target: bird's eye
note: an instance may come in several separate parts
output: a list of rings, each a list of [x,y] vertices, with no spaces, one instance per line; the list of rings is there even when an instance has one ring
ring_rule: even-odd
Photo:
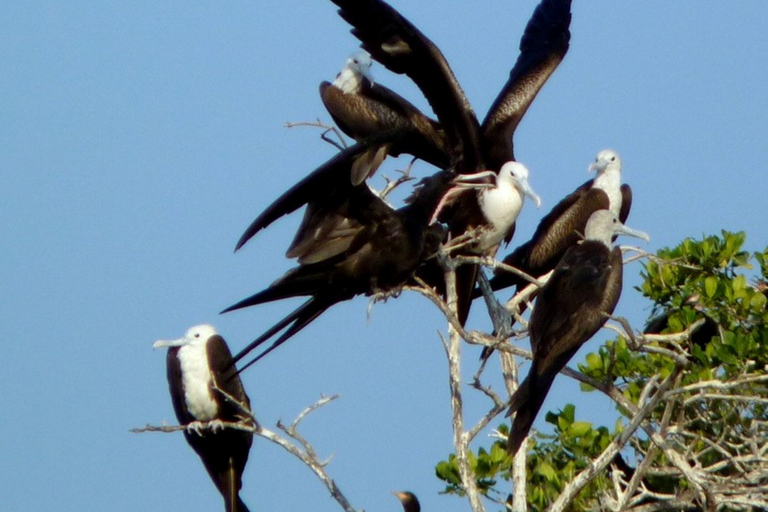
[[[200,335],[199,333],[195,333],[194,337],[197,338],[201,337],[200,336]]]
[[[613,162],[617,159],[616,158],[615,156],[612,156],[610,160]]]

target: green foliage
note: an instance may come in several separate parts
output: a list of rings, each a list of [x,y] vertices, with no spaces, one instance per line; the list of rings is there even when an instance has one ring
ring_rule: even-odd
[[[648,339],[649,350],[633,350],[633,344],[621,337],[607,342],[595,353],[590,353],[578,367],[582,373],[600,383],[600,387],[617,390],[631,403],[638,404],[644,387],[652,378],[661,379],[679,370],[669,352],[684,353],[687,363],[675,382],[674,398],[663,402],[648,418],[652,422],[672,421],[684,427],[685,433],[668,439],[690,458],[695,453],[697,464],[718,468],[714,474],[727,477],[736,471],[726,450],[710,448],[715,445],[737,446],[743,433],[754,431],[756,421],[768,417],[765,381],[759,380],[768,366],[768,312],[766,308],[768,273],[768,249],[751,255],[742,249],[746,234],[723,231],[720,236],[709,236],[699,240],[687,239],[673,249],[664,249],[644,264],[644,282],[639,290],[654,303],[653,315],[644,331],[648,334],[681,333],[690,329],[690,336],[678,336],[676,341]],[[527,495],[530,511],[544,511],[575,476],[589,465],[621,431],[631,414],[617,406],[620,416],[612,430],[576,418],[576,406],[568,405],[562,411],[546,413],[546,421],[555,427],[552,435],[535,434],[535,442],[527,455]],[[510,479],[511,461],[506,457],[504,441],[496,441],[489,450],[480,447],[471,460],[480,488],[489,496],[505,496],[510,484],[496,490],[497,481]],[[650,473],[643,481],[648,489],[673,495],[691,486],[681,475],[671,471],[663,452],[656,450],[650,466],[667,469]],[[567,510],[575,511],[597,510],[604,493],[613,491],[608,470],[597,475],[575,498]],[[437,476],[446,483],[446,492],[462,493],[455,459],[453,455],[438,465]],[[642,435],[636,438],[624,449],[632,452],[626,460],[642,460],[648,453],[649,441]],[[733,400],[701,394],[708,389],[727,389],[726,393],[741,397]],[[759,267],[759,274],[753,272],[753,283],[745,273],[754,269],[754,261]],[[593,387],[582,383],[582,391],[594,391]],[[498,428],[506,433],[506,424]],[[757,395],[763,400],[749,400]]]

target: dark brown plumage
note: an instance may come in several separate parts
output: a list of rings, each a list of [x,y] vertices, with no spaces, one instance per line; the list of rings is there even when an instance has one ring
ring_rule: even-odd
[[[513,138],[515,130],[540,90],[566,55],[570,43],[571,0],[543,0],[536,8],[526,27],[519,46],[520,54],[510,73],[508,80],[491,106],[481,126],[482,142],[482,153],[487,167],[491,169],[499,169],[506,161],[515,160]]]
[[[226,512],[249,512],[239,495],[242,484],[242,474],[247,462],[253,436],[251,432],[229,428],[194,429],[195,422],[207,422],[217,420],[225,422],[238,422],[246,418],[241,408],[226,398],[217,388],[233,398],[249,411],[250,402],[235,368],[231,354],[225,340],[209,325],[201,325],[189,329],[184,337],[177,340],[155,342],[155,347],[169,347],[167,355],[167,377],[174,410],[180,425],[192,425],[184,431],[184,437],[200,458],[213,482],[223,497]]]
[[[400,500],[403,507],[404,512],[420,512],[421,508],[418,499],[415,494],[409,491],[396,491],[392,493]]]
[[[353,27],[352,32],[362,43],[362,47],[392,72],[407,75],[420,89],[432,108],[446,135],[449,153],[453,158],[457,172],[475,173],[480,162],[479,124],[472,108],[446,60],[439,49],[409,21],[385,2],[378,0],[331,0],[338,6],[340,16]]]
[[[487,168],[498,173],[505,162],[514,160],[513,141],[514,131],[539,90],[567,52],[570,36],[570,0],[543,0],[537,8],[527,26],[520,44],[520,54],[507,82],[489,111],[481,128],[471,106],[446,60],[436,45],[393,8],[381,0],[332,0],[340,7],[339,14],[353,27],[352,32],[362,43],[362,47],[391,71],[408,75],[425,95],[445,132],[453,165],[458,173],[474,173]],[[458,202],[455,209],[440,219],[448,224],[452,234],[460,234],[489,222],[479,206],[475,195],[465,194]],[[469,313],[477,270],[476,265],[464,265],[457,270],[458,316],[464,324]],[[439,290],[443,289],[442,272],[435,264],[421,276],[427,283]],[[509,240],[514,230],[514,222],[503,239]],[[475,254],[470,249],[461,254]]]
[[[617,247],[611,248],[611,238],[619,233],[648,238],[644,233],[636,232],[623,226],[613,214],[606,210],[600,210],[591,216],[586,228],[586,241],[569,248],[540,292],[530,319],[529,330],[533,358],[530,371],[511,399],[508,415],[516,413],[508,441],[508,451],[512,454],[516,453],[529,431],[556,376],[580,347],[602,327],[618,302],[621,293],[623,269],[621,250]]]
[[[339,128],[346,134],[358,142],[375,135],[391,131],[403,132],[408,136],[401,136],[399,144],[389,143],[384,152],[395,156],[404,153],[410,154],[441,169],[449,167],[450,162],[442,131],[437,122],[427,117],[415,106],[393,91],[372,81],[368,72],[371,63],[370,58],[365,52],[361,51],[350,56],[345,67],[339,74],[334,82],[321,82],[320,93],[324,105]]]
[[[288,253],[288,257],[297,257],[301,265],[289,271],[266,289],[228,308],[224,312],[291,297],[310,296],[309,300],[246,347],[235,358],[235,362],[283,329],[287,328],[257,360],[291,337],[334,304],[361,294],[368,295],[396,290],[406,282],[421,263],[434,254],[443,234],[443,227],[438,224],[430,224],[433,213],[444,194],[457,184],[471,181],[473,177],[456,175],[448,171],[442,171],[422,181],[404,207],[395,210],[371,191],[365,183],[355,186],[348,179],[349,167],[354,164],[356,155],[366,150],[366,144],[358,144],[341,153],[293,187],[274,202],[251,225],[239,244],[280,217],[306,204],[307,208],[301,224]]]
[[[560,259],[568,249],[583,238],[587,222],[594,212],[604,209],[609,209],[618,215],[620,222],[625,222],[629,214],[632,201],[632,190],[627,184],[621,185],[621,161],[615,151],[603,150],[598,155],[595,163],[590,167],[597,171],[597,176],[583,184],[556,205],[540,222],[532,238],[518,247],[503,259],[503,263],[514,267],[535,278],[539,277],[554,269]],[[519,289],[528,285],[528,281],[520,276],[498,269],[490,281],[491,289],[495,291],[512,286]],[[482,357],[487,357],[491,352],[484,349]],[[480,291],[475,289],[474,297],[480,297]]]

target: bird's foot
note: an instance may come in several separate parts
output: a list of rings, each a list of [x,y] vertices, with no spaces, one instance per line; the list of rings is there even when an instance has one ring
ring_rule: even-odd
[[[387,290],[383,290],[376,288],[373,289],[367,310],[366,317],[370,319],[373,307],[377,302],[385,302],[391,297],[398,297],[402,291],[403,287],[401,286],[394,289]]]
[[[224,429],[225,427],[224,423],[219,419],[213,419],[215,420],[211,420],[208,424],[208,428],[212,431],[210,432],[216,433],[216,432]]]
[[[193,421],[186,426],[186,431],[189,433],[194,433],[202,437],[202,431],[206,428],[202,421]]]
[[[400,286],[395,288],[387,290],[375,289],[373,294],[372,301],[375,302],[385,302],[390,298],[397,298],[402,292],[403,288],[404,287]]]

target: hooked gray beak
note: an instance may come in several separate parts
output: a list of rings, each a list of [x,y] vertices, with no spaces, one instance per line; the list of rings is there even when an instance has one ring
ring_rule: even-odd
[[[650,242],[650,238],[648,234],[642,231],[631,228],[623,224],[619,224],[616,228],[616,233],[643,239],[646,243]]]
[[[175,347],[184,345],[186,342],[186,338],[185,337],[174,340],[158,340],[153,343],[153,349],[161,348],[166,347]]]
[[[530,185],[527,179],[523,179],[517,178],[517,180],[524,194],[528,196],[536,205],[538,209],[541,205],[541,199],[535,192]]]

